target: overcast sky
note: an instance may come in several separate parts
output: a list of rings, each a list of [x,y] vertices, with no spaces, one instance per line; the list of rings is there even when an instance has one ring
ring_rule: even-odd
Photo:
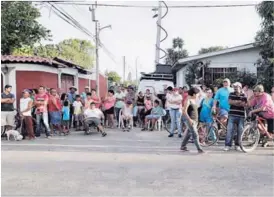
[[[179,37],[183,38],[185,43],[184,47],[189,53],[189,55],[195,55],[203,47],[208,47],[217,45],[230,47],[250,43],[254,41],[254,37],[259,29],[261,20],[254,7],[234,7],[232,8],[170,8],[168,14],[162,21],[162,26],[168,31],[168,38],[161,44],[161,48],[165,49],[171,46],[172,38]],[[116,70],[122,77],[122,56],[126,56],[127,68],[126,72],[131,71],[135,79],[135,58],[139,56],[138,66],[142,67],[138,70],[145,72],[149,72],[154,71],[155,48],[156,36],[156,19],[153,19],[154,12],[149,8],[128,8],[106,7],[98,7],[96,11],[96,15],[102,27],[111,24],[113,29],[106,29],[101,32],[100,38],[102,42],[113,55],[116,63],[100,48],[100,67],[102,71],[109,70]],[[41,12],[42,16],[39,20],[45,27],[51,30],[53,37],[53,43],[58,43],[64,39],[75,38],[93,40],[58,17],[46,7],[42,7]],[[62,5],[62,8],[88,29],[94,34],[94,24],[91,20],[91,15],[87,6],[82,6]],[[194,2],[166,1],[167,5],[201,5],[224,4],[249,4],[258,3],[258,1],[226,2],[216,2],[200,1]],[[99,1],[98,3],[115,4],[140,5],[153,5],[157,6],[158,2],[154,1],[141,2],[143,1],[129,2],[121,1],[103,2]]]

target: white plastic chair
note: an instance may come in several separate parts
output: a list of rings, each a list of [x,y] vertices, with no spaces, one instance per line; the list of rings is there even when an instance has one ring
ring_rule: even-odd
[[[166,116],[166,111],[167,110],[163,109],[163,115],[157,120],[155,126],[157,130],[158,128],[158,131],[162,131],[160,130],[162,129],[164,124],[163,119],[164,116]],[[148,125],[148,129],[150,129],[150,125],[151,121],[149,119]]]
[[[124,120],[123,122],[122,111],[124,110],[121,109],[119,113],[119,119],[118,128],[124,127]],[[133,115],[130,121],[131,123],[131,125],[132,129],[133,127]]]

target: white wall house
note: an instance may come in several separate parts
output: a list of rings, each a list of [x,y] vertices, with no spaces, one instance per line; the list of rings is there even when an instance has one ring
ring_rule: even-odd
[[[216,79],[220,78],[226,74],[234,73],[238,71],[244,71],[253,73],[257,74],[257,68],[255,64],[261,57],[259,54],[260,49],[257,47],[255,47],[253,43],[248,44],[230,48],[225,49],[220,51],[203,54],[180,59],[177,64],[174,65],[172,69],[176,72],[176,86],[181,87],[187,85],[185,79],[186,71],[189,63],[193,61],[198,61],[205,62],[210,61],[209,67],[210,76],[212,83]]]

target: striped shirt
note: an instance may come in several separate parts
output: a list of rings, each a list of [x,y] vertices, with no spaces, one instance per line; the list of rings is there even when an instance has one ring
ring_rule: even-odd
[[[230,108],[229,115],[234,116],[246,117],[245,116],[245,108],[241,106],[231,105]],[[247,102],[247,98],[244,93],[240,93],[240,95],[236,95],[236,92],[235,94],[234,92],[229,94],[229,100],[238,101],[242,101]]]

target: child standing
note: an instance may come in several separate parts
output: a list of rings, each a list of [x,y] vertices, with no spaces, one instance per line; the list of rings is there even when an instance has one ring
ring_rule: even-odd
[[[69,133],[70,117],[70,108],[69,103],[68,101],[64,101],[64,104],[62,108],[62,115],[63,113],[62,119],[63,131],[66,135],[67,134]]]
[[[128,130],[128,133],[131,128],[133,116],[133,110],[132,101],[127,101],[125,106],[123,106],[122,111],[123,127],[123,131],[125,131],[125,128],[128,128],[127,132]]]
[[[80,127],[80,122],[82,125],[83,115],[83,106],[81,101],[81,97],[80,95],[76,95],[76,102],[75,100],[73,104],[74,110],[74,119],[76,122],[76,131],[80,131],[81,130]]]

